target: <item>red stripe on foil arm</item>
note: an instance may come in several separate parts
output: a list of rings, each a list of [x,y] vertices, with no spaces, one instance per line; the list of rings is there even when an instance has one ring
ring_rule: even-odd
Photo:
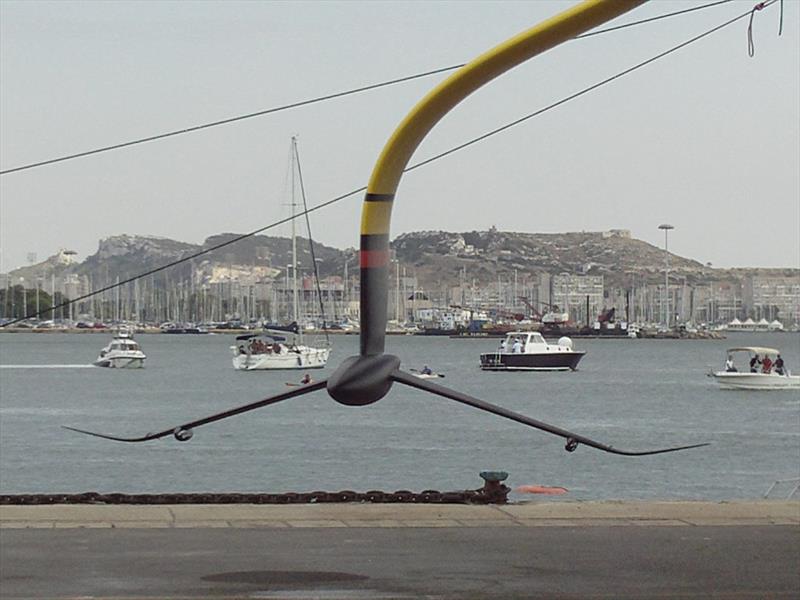
[[[386,266],[389,261],[389,250],[360,250],[360,268],[373,268]]]

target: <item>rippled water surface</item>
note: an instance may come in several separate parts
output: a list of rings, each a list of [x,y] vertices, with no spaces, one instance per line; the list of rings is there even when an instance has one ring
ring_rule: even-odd
[[[208,491],[274,492],[354,489],[456,490],[481,487],[480,470],[507,470],[510,485],[533,484],[566,486],[570,499],[739,499],[760,497],[775,480],[800,476],[800,394],[796,391],[753,392],[720,390],[705,373],[722,363],[726,346],[753,345],[779,346],[789,368],[800,373],[800,337],[796,334],[731,334],[727,340],[575,340],[576,347],[588,350],[577,372],[493,373],[478,370],[478,354],[495,348],[498,340],[456,340],[407,336],[387,337],[387,351],[400,356],[406,369],[428,364],[447,376],[437,382],[626,450],[711,442],[711,447],[643,458],[614,456],[582,446],[574,453],[564,452],[562,439],[457,403],[397,385],[381,402],[365,407],[339,406],[322,391],[196,429],[194,439],[182,444],[170,438],[135,445],[86,437],[61,428],[61,424],[121,435],[136,435],[156,431],[286,390],[285,383],[299,380],[302,372],[235,372],[228,351],[232,336],[139,335],[138,340],[148,355],[146,369],[135,371],[87,368],[110,337],[104,334],[0,334],[0,493],[113,491],[134,493]],[[336,335],[330,367],[313,372],[316,380],[328,376],[344,358],[357,353],[358,337]]]

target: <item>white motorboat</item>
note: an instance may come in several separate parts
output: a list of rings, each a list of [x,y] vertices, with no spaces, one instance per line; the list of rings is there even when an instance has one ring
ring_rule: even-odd
[[[567,337],[561,337],[557,343],[548,342],[540,333],[527,331],[508,332],[497,351],[480,355],[480,366],[481,370],[504,371],[519,371],[576,370],[577,366],[585,351],[574,351],[572,340]]]
[[[710,371],[709,376],[714,378],[723,389],[762,390],[800,389],[800,376],[792,375],[783,364],[779,350],[765,347],[735,347],[727,350],[727,357],[725,369],[721,371]],[[747,356],[747,362],[740,368],[736,366],[735,361],[737,354]]]
[[[326,364],[330,354],[330,347],[320,344],[309,346],[296,339],[291,340],[286,337],[275,332],[266,332],[259,334],[248,334],[237,336],[235,345],[231,347],[233,355],[233,367],[238,370],[274,370],[323,368]],[[293,336],[290,331],[288,335]]]
[[[138,344],[133,338],[133,334],[126,330],[120,330],[108,345],[102,349],[98,357],[93,364],[98,367],[121,368],[143,368],[146,356]]]

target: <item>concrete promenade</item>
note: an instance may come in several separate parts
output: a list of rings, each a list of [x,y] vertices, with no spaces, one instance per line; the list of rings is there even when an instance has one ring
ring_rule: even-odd
[[[0,506],[0,529],[32,528],[217,528],[222,527],[241,528],[422,527],[471,527],[613,526],[636,525],[687,526],[714,525],[730,526],[753,525],[800,525],[800,501],[710,502],[539,502],[499,505],[331,503],[279,505],[230,504],[226,505],[92,505],[88,504],[54,505]]]
[[[68,505],[0,506],[0,598],[262,598],[304,600],[418,598],[687,599],[800,599],[800,501],[722,502],[542,502],[502,505],[319,504],[301,505]]]

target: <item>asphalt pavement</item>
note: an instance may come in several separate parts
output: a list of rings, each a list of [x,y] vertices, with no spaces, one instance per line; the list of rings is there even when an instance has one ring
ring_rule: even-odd
[[[277,505],[192,505],[120,506],[92,505],[0,506],[0,599],[30,598],[199,599],[261,598],[295,600],[390,599],[635,599],[800,599],[800,501],[715,503],[689,502],[558,502],[484,506],[364,504]]]

